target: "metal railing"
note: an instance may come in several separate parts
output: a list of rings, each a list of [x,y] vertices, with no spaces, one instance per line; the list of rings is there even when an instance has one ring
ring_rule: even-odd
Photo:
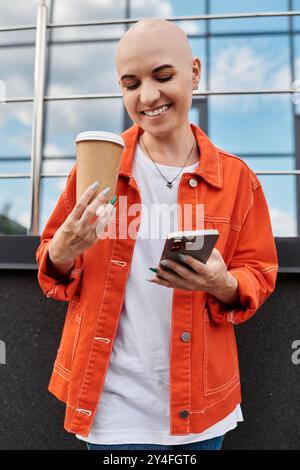
[[[254,90],[217,90],[195,91],[193,93],[193,97],[210,96],[237,95],[246,95],[269,94],[292,94],[299,93],[298,91],[292,88],[287,89],[260,89]],[[97,99],[109,99],[122,98],[122,93],[94,93],[92,94],[62,95],[60,96],[44,96],[44,101],[57,101],[74,100]],[[13,97],[5,99],[5,103],[28,102],[34,102],[34,97]]]
[[[221,14],[195,15],[165,17],[163,18],[169,21],[193,21],[220,20],[229,19],[252,18],[279,17],[291,17],[300,15],[300,11],[282,11],[280,12],[265,12],[243,13]],[[121,24],[119,25],[134,23],[138,22],[141,18],[136,17],[136,18],[113,19],[89,21],[85,21],[62,23],[50,23],[46,26],[49,28],[84,27],[89,26],[114,25]],[[37,27],[34,23],[30,25],[20,25],[16,26],[0,27],[0,32],[27,30],[33,30]]]
[[[44,101],[82,100],[87,99],[107,99],[122,98],[121,93],[104,93],[61,96],[45,96],[44,92],[46,63],[45,62],[47,42],[46,37],[48,28],[59,28],[116,25],[124,25],[138,22],[140,18],[110,19],[106,20],[73,22],[65,23],[47,23],[47,9],[46,0],[39,0],[36,24],[4,27],[0,27],[0,32],[36,30],[35,47],[34,97],[6,98],[5,103],[34,102],[32,125],[31,168],[31,173],[5,174],[0,174],[0,178],[31,178],[31,209],[29,234],[38,235],[39,198],[40,190],[40,177],[67,177],[69,173],[41,173],[43,140]],[[172,17],[163,19],[174,22],[183,21],[200,21],[232,19],[278,17],[293,17],[300,16],[300,11],[283,11],[278,12],[239,13],[180,16]],[[269,94],[288,94],[295,93],[295,89],[264,89],[257,90],[216,90],[198,91],[193,93],[194,97],[209,96],[238,95]],[[257,171],[256,174],[280,175],[300,175],[300,170],[284,170],[280,171]]]

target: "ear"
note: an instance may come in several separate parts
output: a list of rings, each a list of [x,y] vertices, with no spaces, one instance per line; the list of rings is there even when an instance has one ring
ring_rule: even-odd
[[[192,68],[193,76],[193,82],[194,86],[198,86],[201,76],[201,62],[199,58],[197,57],[193,59],[193,64]]]

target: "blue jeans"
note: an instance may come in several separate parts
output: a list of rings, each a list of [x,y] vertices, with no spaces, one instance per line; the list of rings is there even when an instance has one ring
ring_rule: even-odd
[[[186,444],[169,445],[146,444],[121,444],[107,445],[95,444],[87,442],[87,446],[88,450],[152,450],[173,450],[177,451],[184,450],[220,450],[222,447],[224,436],[221,436],[202,441]]]

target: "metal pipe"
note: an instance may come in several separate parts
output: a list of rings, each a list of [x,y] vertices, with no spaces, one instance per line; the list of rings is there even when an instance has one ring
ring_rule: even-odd
[[[7,98],[5,99],[5,103],[11,103],[28,102],[33,102],[34,100],[34,98],[32,97],[21,97],[19,98],[14,97],[10,98]]]
[[[260,89],[248,90],[213,90],[201,91],[193,92],[193,97],[210,96],[235,95],[244,95],[267,94],[285,94],[298,93],[298,90],[292,89],[268,89],[264,90]],[[122,98],[122,94],[118,93],[97,93],[93,94],[64,95],[60,96],[44,96],[44,101],[55,101],[74,100],[97,99],[109,99]],[[34,101],[34,97],[13,97],[5,99],[5,103],[30,102]]]
[[[168,18],[163,18],[169,21],[183,21],[216,20],[229,19],[252,18],[268,17],[293,16],[300,16],[300,11],[285,11],[283,12],[268,12],[246,13],[224,14],[195,15],[170,17]],[[48,27],[52,28],[71,27],[89,26],[104,25],[112,25],[138,22],[142,18],[125,18],[127,19],[104,20],[86,21],[82,22],[60,23],[49,23]]]
[[[210,20],[235,19],[246,18],[250,18],[271,17],[298,16],[300,15],[300,11],[285,11],[281,12],[268,12],[246,13],[224,14],[195,15],[193,15],[164,18],[169,21],[187,21]],[[90,21],[79,22],[63,23],[50,23],[46,26],[50,28],[75,27],[85,26],[108,25],[134,23],[140,20],[142,18],[127,18],[123,19]],[[36,25],[22,25],[18,26],[1,27],[0,32],[4,32],[20,30],[26,30],[35,29]]]
[[[260,175],[258,174],[267,175],[293,175],[295,176],[300,175],[300,170],[277,170],[272,171],[266,170],[260,170],[258,171],[254,171],[255,174]],[[1,173],[0,175],[0,179],[22,179],[31,178],[31,174],[23,173],[11,173],[5,174],[7,173]],[[41,178],[45,178],[68,177],[70,173],[42,173],[40,174]]]
[[[30,220],[29,235],[38,235],[39,209],[40,180],[41,166],[42,162],[43,132],[44,91],[45,77],[45,62],[47,42],[47,7],[46,0],[39,0],[37,15],[36,40],[34,79],[34,102],[33,107],[32,130],[31,157],[31,193]]]
[[[14,26],[2,27],[0,28],[0,32],[8,32],[12,31],[27,30],[32,30],[36,29],[36,25],[20,25],[18,26]]]

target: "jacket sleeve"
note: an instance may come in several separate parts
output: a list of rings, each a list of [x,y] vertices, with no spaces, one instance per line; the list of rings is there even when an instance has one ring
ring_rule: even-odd
[[[238,288],[240,300],[240,306],[234,309],[230,306],[225,304],[209,294],[208,303],[213,319],[219,323],[223,323],[228,321],[234,324],[239,324],[243,323],[252,317],[270,295],[275,288],[278,266],[277,252],[273,235],[269,213],[266,201],[261,184],[257,178],[258,183],[252,193],[251,203],[246,213],[239,235],[238,241],[228,268],[229,273],[236,278],[238,282]]]
[[[40,243],[36,252],[36,259],[38,266],[38,272],[37,276],[39,285],[46,296],[57,300],[66,301],[70,301],[77,289],[79,285],[83,268],[83,256],[79,255],[76,259],[68,277],[62,279],[52,270],[48,253],[49,246],[54,235],[57,230],[63,223],[74,207],[76,202],[76,163],[69,174],[65,188],[61,194],[55,207],[41,234]]]

